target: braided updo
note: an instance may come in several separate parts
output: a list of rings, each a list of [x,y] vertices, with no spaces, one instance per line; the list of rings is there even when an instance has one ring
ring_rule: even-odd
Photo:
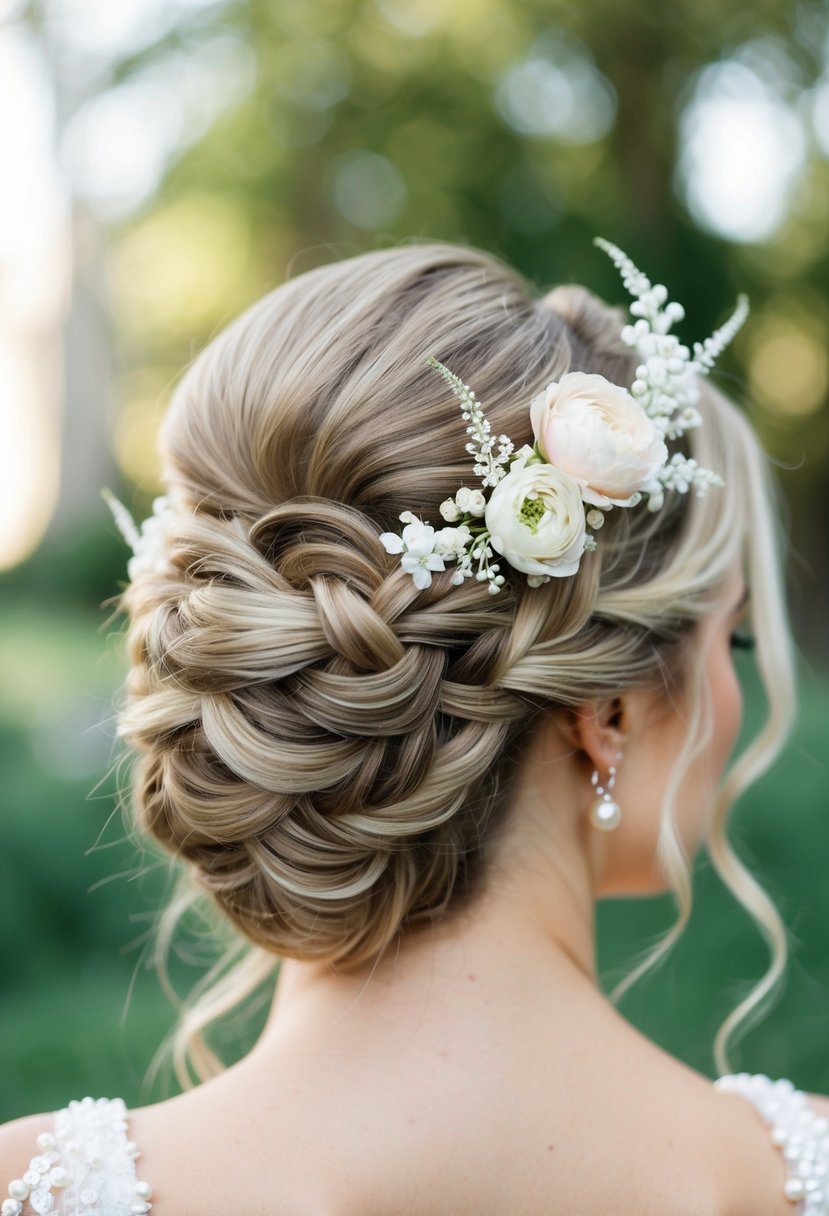
[[[684,646],[710,595],[743,552],[756,564],[769,561],[773,528],[761,450],[740,411],[711,385],[702,384],[703,428],[688,432],[677,447],[725,475],[726,485],[703,498],[668,492],[663,510],[611,511],[595,551],[584,554],[577,575],[532,588],[512,569],[497,597],[474,578],[453,586],[449,568],[420,591],[378,540],[405,509],[439,523],[439,503],[460,484],[475,485],[457,401],[426,361],[433,354],[473,387],[494,427],[520,444],[532,441],[528,402],[545,385],[570,370],[597,372],[623,386],[632,382],[636,359],[617,337],[626,316],[575,285],[537,299],[521,277],[486,252],[433,242],[372,252],[306,273],[276,288],[241,315],[199,354],[177,386],[159,435],[164,477],[178,503],[163,570],[143,571],[123,591],[131,666],[119,712],[119,733],[135,756],[131,805],[140,828],[186,862],[184,869],[252,943],[270,955],[322,960],[344,970],[374,959],[399,933],[466,905],[482,887],[520,761],[521,741],[546,711],[685,674]],[[769,621],[781,619],[780,588],[769,571]]]

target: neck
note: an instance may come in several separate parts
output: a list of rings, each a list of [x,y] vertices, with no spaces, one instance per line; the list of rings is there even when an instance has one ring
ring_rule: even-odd
[[[525,782],[510,813],[510,822],[492,857],[480,895],[465,908],[437,922],[400,935],[377,960],[344,973],[325,964],[287,959],[283,961],[271,1014],[259,1044],[263,1045],[290,1025],[304,1025],[318,1013],[327,1019],[358,1002],[362,1008],[435,990],[436,980],[456,993],[455,979],[488,975],[514,988],[536,983],[539,976],[565,972],[599,992],[595,956],[595,904],[605,848],[604,834],[591,828],[584,813],[584,778],[566,763],[556,771],[556,806],[550,807],[548,767],[543,782]]]

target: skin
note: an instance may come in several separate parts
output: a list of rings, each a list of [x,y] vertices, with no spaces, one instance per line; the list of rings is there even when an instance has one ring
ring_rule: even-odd
[[[644,689],[548,718],[529,744],[509,820],[482,898],[465,913],[408,938],[372,966],[343,975],[316,964],[285,960],[268,1022],[253,1051],[219,1077],[171,1100],[131,1111],[130,1133],[143,1149],[138,1176],[153,1181],[160,1216],[238,1210],[247,1214],[326,1216],[634,1216],[790,1216],[792,1205],[782,1196],[785,1168],[754,1108],[738,1095],[716,1092],[709,1081],[647,1040],[608,1003],[597,982],[594,931],[595,902],[606,896],[648,894],[665,888],[655,858],[660,799],[685,729],[684,705]],[[703,662],[715,720],[711,739],[682,788],[677,809],[680,838],[690,859],[705,837],[716,787],[740,729],[742,704],[729,641],[743,614],[744,580],[737,570],[699,630],[694,661]],[[587,820],[593,768],[603,776],[622,752],[615,791],[623,821],[613,832],[598,832]],[[32,1116],[0,1130],[0,1167],[18,1177],[47,1116]]]

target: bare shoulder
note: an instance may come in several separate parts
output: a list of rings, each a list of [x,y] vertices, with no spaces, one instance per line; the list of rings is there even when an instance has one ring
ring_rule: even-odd
[[[626,1200],[635,1199],[629,1210],[624,1200],[615,1211],[664,1212],[677,1216],[705,1213],[710,1216],[791,1216],[793,1204],[783,1190],[790,1175],[788,1163],[770,1137],[770,1130],[757,1107],[742,1094],[719,1090],[710,1079],[674,1059],[664,1059],[652,1068],[644,1068],[635,1098],[624,1102],[630,1120],[618,1119],[618,1134],[600,1118],[601,1140],[608,1151],[609,1175],[603,1179],[601,1166],[595,1176],[601,1190],[595,1196],[594,1210],[603,1210],[597,1199],[612,1192],[612,1175],[625,1179]],[[829,1119],[829,1096],[807,1093],[812,1109]]]
[[[718,1091],[712,1085],[712,1093],[717,1105],[715,1129],[718,1135],[712,1142],[712,1167],[719,1181],[723,1197],[722,1216],[743,1216],[748,1211],[754,1216],[791,1216],[793,1201],[785,1197],[784,1186],[789,1177],[789,1167],[781,1151],[770,1139],[770,1129],[753,1103],[740,1094]],[[807,1093],[811,1108],[829,1119],[829,1096]]]
[[[608,1037],[601,1049],[571,1057],[521,1059],[514,1046],[504,1070],[485,1070],[466,1057],[454,1071],[451,1058],[438,1057],[441,1085],[423,1082],[430,1069],[425,1061],[416,1075],[398,1071],[386,1059],[375,1077],[362,1062],[359,1077],[328,1060],[318,1085],[307,1066],[269,1076],[266,1068],[244,1068],[172,1100],[132,1112],[134,1132],[156,1194],[182,1216],[225,1210],[236,1201],[243,1210],[352,1216],[427,1216],[448,1211],[498,1216],[507,1211],[549,1216],[553,1195],[557,1210],[662,1216],[792,1216],[792,1203],[784,1195],[788,1167],[755,1106],[740,1094],[719,1091],[708,1078],[632,1035]],[[815,1111],[829,1116],[829,1097],[809,1094]],[[235,1179],[232,1193],[219,1180]],[[182,1157],[192,1166],[183,1177]]]
[[[617,1110],[618,1132],[604,1124],[603,1141],[610,1150],[608,1176],[600,1181],[602,1196],[612,1194],[613,1178],[625,1180],[626,1200],[635,1200],[628,1208],[623,1200],[617,1211],[664,1212],[677,1216],[747,1216],[792,1216],[792,1203],[783,1193],[789,1170],[780,1150],[771,1142],[769,1131],[757,1108],[742,1095],[718,1090],[710,1079],[676,1059],[664,1058],[642,1063],[641,1082],[634,1087],[634,1076],[620,1086],[616,1076],[617,1093],[627,1094]],[[624,1109],[630,1119],[618,1118]]]
[[[8,1197],[8,1189],[9,1183],[22,1177],[32,1159],[39,1151],[36,1138],[43,1132],[52,1132],[54,1123],[54,1116],[52,1112],[33,1114],[16,1119],[0,1125],[0,1202]]]

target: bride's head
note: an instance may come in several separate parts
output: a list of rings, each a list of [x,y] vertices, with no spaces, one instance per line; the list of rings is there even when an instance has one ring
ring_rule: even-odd
[[[688,862],[702,840],[738,896],[743,871],[724,840],[724,818],[735,795],[769,763],[781,742],[791,715],[791,659],[775,539],[774,491],[758,441],[742,412],[707,380],[700,382],[702,423],[673,445],[725,479],[703,496],[668,491],[661,511],[613,509],[575,574],[535,587],[508,565],[499,595],[474,578],[455,586],[451,565],[421,591],[379,540],[405,509],[440,524],[439,506],[472,472],[458,403],[426,360],[433,355],[474,388],[496,433],[533,443],[528,403],[545,385],[570,371],[596,372],[622,387],[632,384],[638,359],[619,339],[626,315],[579,286],[559,287],[542,297],[495,256],[450,244],[428,243],[369,253],[305,273],[259,299],[201,352],[177,386],[160,437],[164,478],[177,503],[163,567],[141,571],[123,592],[132,664],[119,714],[119,733],[136,754],[131,805],[140,828],[185,860],[183,882],[211,899],[267,955],[324,961],[344,971],[376,958],[396,937],[472,906],[531,836],[521,808],[533,804],[533,832],[561,833],[584,818],[613,765],[622,822],[612,833],[588,826],[598,895],[672,888],[688,912]],[[729,649],[744,591],[750,592],[759,664],[771,710],[770,725],[722,786],[721,777],[739,726],[740,696]]]

